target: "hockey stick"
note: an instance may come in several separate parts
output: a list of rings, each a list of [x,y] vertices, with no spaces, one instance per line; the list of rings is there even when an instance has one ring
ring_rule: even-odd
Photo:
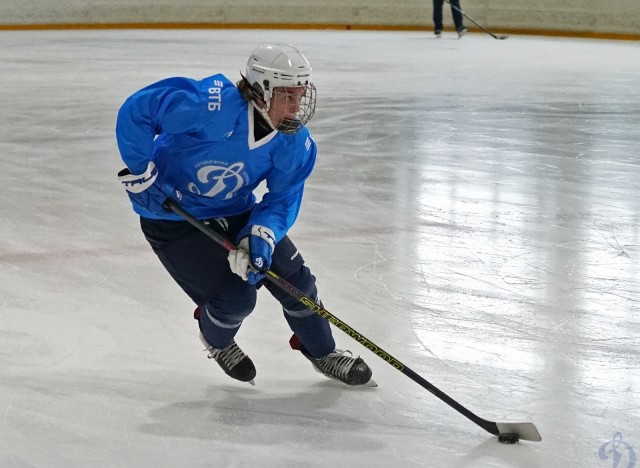
[[[485,32],[492,36],[494,38],[499,40],[503,40],[508,38],[510,36],[506,35],[496,35],[492,33],[467,14],[461,9],[454,5],[448,0],[443,0],[447,3],[454,9],[456,10],[476,25]]]
[[[265,278],[299,301],[303,305],[326,319],[335,326],[411,379],[466,417],[501,440],[512,443],[518,439],[533,441],[541,441],[541,437],[534,423],[498,423],[486,420],[476,415],[440,390],[388,353],[298,290],[271,270],[264,270]],[[164,203],[165,209],[172,211],[206,235],[228,251],[235,250],[236,246],[211,228],[184,210],[173,200],[169,198]]]

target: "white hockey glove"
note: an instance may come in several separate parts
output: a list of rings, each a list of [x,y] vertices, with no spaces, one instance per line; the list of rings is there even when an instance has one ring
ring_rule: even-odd
[[[241,239],[237,249],[230,251],[228,257],[231,271],[250,283],[255,284],[264,278],[266,269],[267,271],[271,264],[271,258],[275,245],[275,237],[272,230],[263,226],[254,225],[245,227],[240,233]],[[249,235],[243,237],[245,233]]]
[[[168,212],[164,207],[164,202],[171,197],[179,201],[182,197],[181,193],[172,185],[159,180],[159,172],[154,162],[150,161],[145,172],[137,175],[132,174],[128,168],[122,169],[118,174],[118,179],[125,188],[132,203],[157,215],[163,215]]]

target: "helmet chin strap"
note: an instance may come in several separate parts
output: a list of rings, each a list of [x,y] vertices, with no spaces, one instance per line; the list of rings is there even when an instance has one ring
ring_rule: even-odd
[[[260,113],[264,120],[265,120],[272,130],[278,130],[271,120],[268,114],[268,109],[265,108],[258,105],[255,100],[251,100],[251,103],[256,110]]]

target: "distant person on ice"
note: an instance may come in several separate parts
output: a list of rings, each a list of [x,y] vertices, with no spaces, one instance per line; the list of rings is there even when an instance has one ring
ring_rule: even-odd
[[[449,0],[454,24],[459,37],[460,38],[467,32],[467,28],[463,25],[463,17],[461,11],[460,0]],[[441,37],[443,29],[443,8],[444,0],[433,0],[433,11],[434,33],[437,39]]]

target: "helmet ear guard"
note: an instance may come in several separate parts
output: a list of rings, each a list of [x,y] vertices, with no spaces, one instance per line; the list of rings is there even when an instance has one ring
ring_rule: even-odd
[[[240,91],[244,98],[248,101],[260,100],[260,101],[264,102],[264,95],[263,90],[256,82],[252,85],[246,77],[240,72],[241,80],[237,84]]]

